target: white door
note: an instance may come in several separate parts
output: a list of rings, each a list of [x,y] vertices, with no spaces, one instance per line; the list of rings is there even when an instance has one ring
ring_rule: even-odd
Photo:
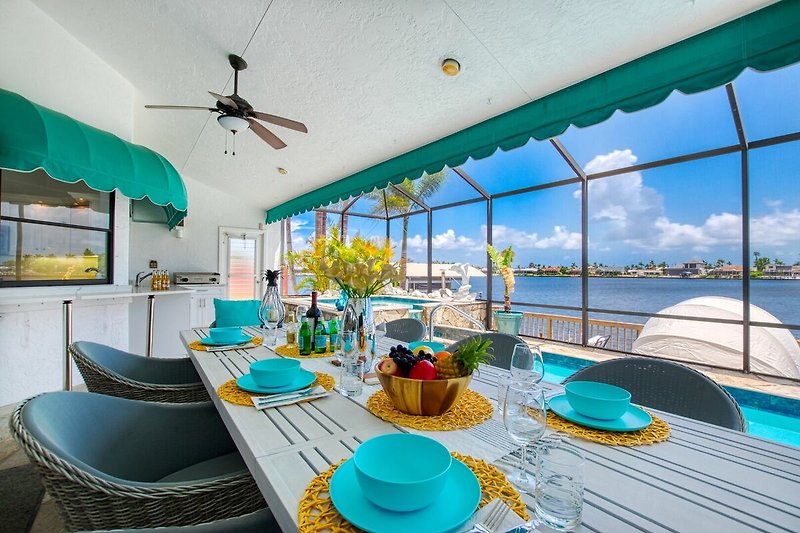
[[[225,266],[223,275],[227,275],[226,281],[228,298],[233,300],[256,299],[261,298],[261,273],[263,269],[263,233],[237,233],[233,231],[226,231],[223,236],[225,253]]]

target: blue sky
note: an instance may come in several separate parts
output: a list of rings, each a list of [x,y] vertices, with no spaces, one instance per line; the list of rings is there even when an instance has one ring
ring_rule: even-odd
[[[731,154],[591,181],[589,189],[589,261],[618,266],[651,260],[673,263],[696,258],[714,261],[721,259],[741,265],[741,163],[739,154]],[[588,174],[735,144],[737,139],[724,87],[694,95],[673,94],[659,106],[631,114],[618,112],[607,121],[585,129],[571,127],[559,139]],[[561,264],[580,263],[580,186],[567,185],[495,200],[493,214],[493,241],[500,246],[512,244],[517,252],[517,263]],[[751,250],[792,264],[800,258],[800,140],[789,144],[750,150]],[[769,73],[744,72],[734,83],[748,141],[800,131],[800,90],[800,64]],[[573,178],[571,170],[547,141],[531,141],[526,146],[477,161],[470,160],[461,167],[491,193]],[[485,202],[434,212],[433,227],[434,260],[484,263],[486,212]],[[450,171],[447,184],[428,200],[431,205],[440,205],[477,196],[470,187]],[[420,215],[409,220],[409,257],[415,261],[426,260],[426,216]],[[371,236],[385,236],[385,221],[350,217],[350,232]],[[293,218],[295,247],[301,247],[313,232],[313,212]],[[401,221],[391,222],[392,241],[401,239]],[[370,201],[360,199],[353,211],[370,211]]]

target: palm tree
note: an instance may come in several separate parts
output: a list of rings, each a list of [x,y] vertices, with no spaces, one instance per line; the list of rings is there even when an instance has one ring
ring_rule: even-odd
[[[292,221],[291,217],[287,217],[285,222],[286,248],[286,257],[291,258],[293,254],[293,250]],[[294,269],[294,262],[290,260],[288,262],[288,280],[291,290],[296,292],[296,281]]]
[[[388,188],[386,192],[386,206],[384,206],[384,191],[374,191],[365,195],[369,198],[375,200],[376,204],[373,210],[373,214],[384,214],[388,216],[394,214],[401,214],[403,222],[400,261],[400,279],[405,280],[406,276],[408,230],[409,220],[409,213],[416,208],[417,204],[402,194]],[[426,174],[415,180],[406,179],[398,186],[413,196],[424,201],[436,193],[447,180],[447,171],[443,170],[432,174]]]

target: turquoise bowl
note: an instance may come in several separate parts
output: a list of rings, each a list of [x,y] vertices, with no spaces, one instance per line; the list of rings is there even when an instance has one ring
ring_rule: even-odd
[[[600,420],[614,420],[619,418],[630,408],[631,394],[625,389],[604,383],[585,381],[574,381],[565,384],[566,398],[570,405],[575,411],[584,416]]]
[[[408,346],[411,351],[420,346],[425,346],[430,347],[434,354],[438,352],[443,351],[447,346],[443,343],[431,341],[419,341],[415,342],[411,342]]]
[[[279,387],[288,385],[297,379],[299,375],[301,366],[300,361],[293,359],[267,359],[254,362],[250,366],[250,373],[255,383],[262,387]]]
[[[385,434],[365,441],[355,451],[353,459],[357,481],[365,497],[377,506],[391,511],[406,512],[422,509],[434,502],[444,487],[453,460],[447,448],[435,440],[421,435],[405,434]]]
[[[243,333],[241,327],[224,327],[220,328],[211,328],[209,331],[210,337],[214,342],[225,343],[232,343],[241,341]]]

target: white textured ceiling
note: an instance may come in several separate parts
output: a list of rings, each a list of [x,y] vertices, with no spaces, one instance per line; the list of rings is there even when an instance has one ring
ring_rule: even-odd
[[[138,90],[133,141],[153,148],[168,158],[183,174],[267,208],[645,54],[770,4],[770,0],[445,0],[309,0],[301,1],[275,0],[264,17],[270,0],[75,0],[33,0],[43,10],[129,80]],[[224,155],[225,132],[205,112],[145,110],[143,104],[215,105],[206,91],[232,93],[231,71],[226,58],[229,52],[243,55],[250,67],[240,75],[239,93],[258,110],[300,120],[308,126],[308,135],[270,126],[289,146],[276,152],[249,131],[237,136],[236,157]],[[456,57],[463,67],[460,76],[449,79],[438,71],[442,58]],[[290,174],[280,177],[275,167],[286,167]]]

